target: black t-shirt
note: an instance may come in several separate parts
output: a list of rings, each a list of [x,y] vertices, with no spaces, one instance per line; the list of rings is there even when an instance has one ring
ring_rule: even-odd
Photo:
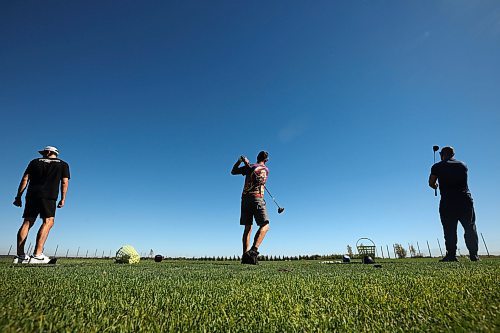
[[[29,174],[29,183],[26,197],[32,197],[57,200],[59,193],[60,181],[64,178],[70,178],[69,165],[65,162],[57,158],[38,158],[31,161],[26,169],[25,174]]]
[[[431,174],[436,176],[438,180],[440,189],[441,197],[445,199],[463,198],[465,196],[470,196],[467,180],[468,176],[467,177],[468,167],[462,162],[454,159],[444,160],[433,165],[431,169]]]

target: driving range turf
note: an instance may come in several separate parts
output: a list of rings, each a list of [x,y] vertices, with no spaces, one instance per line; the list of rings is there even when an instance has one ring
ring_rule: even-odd
[[[257,266],[242,265],[234,261],[212,262],[188,261],[165,261],[158,263],[146,259],[135,265],[120,265],[104,259],[59,259],[57,266],[41,266],[11,265],[11,259],[0,259],[0,332],[63,332],[150,332],[324,332],[328,331],[367,332],[427,331],[468,332],[500,332],[500,259],[484,259],[480,262],[469,262],[466,258],[457,263],[438,263],[436,259],[379,260],[383,268],[358,263],[344,264],[322,264],[317,261],[263,262]]]

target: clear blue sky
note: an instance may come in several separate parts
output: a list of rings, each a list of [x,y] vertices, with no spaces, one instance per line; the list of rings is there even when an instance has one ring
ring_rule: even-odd
[[[243,178],[228,173],[240,153],[254,158],[261,149],[270,151],[268,187],[286,212],[279,216],[269,197],[271,229],[261,248],[262,254],[283,255],[345,253],[347,244],[354,246],[359,237],[369,237],[379,245],[418,243],[423,251],[426,239],[431,243],[433,254],[438,255],[437,238],[444,244],[438,213],[438,200],[426,183],[433,158],[432,145],[454,145],[458,158],[469,165],[469,184],[476,203],[478,231],[483,233],[491,252],[500,254],[499,198],[500,178],[500,4],[495,1],[103,1],[3,1],[0,5],[0,100],[2,153],[0,199],[0,252],[5,253],[14,242],[23,211],[11,205],[24,168],[42,146],[53,145],[61,149],[60,157],[70,164],[72,175],[66,206],[57,213],[55,226],[45,247],[50,256],[56,248],[105,253],[129,242],[141,252],[152,250],[170,256],[240,255],[242,229],[239,225],[239,207]],[[459,226],[460,251],[467,254]],[[34,242],[35,228],[27,242]],[[480,254],[486,253],[481,241]]]

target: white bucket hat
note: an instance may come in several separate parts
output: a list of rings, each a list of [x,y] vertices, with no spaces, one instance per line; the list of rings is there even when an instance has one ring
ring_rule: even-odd
[[[42,156],[45,151],[53,152],[57,155],[59,155],[59,150],[55,147],[51,146],[47,146],[42,150],[38,151]]]

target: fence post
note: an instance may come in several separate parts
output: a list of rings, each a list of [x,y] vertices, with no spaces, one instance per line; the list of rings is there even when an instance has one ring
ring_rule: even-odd
[[[9,256],[12,248],[12,245],[11,245],[8,252],[7,256]],[[483,240],[484,240],[484,239],[483,238]]]
[[[488,258],[490,255],[490,254],[485,241],[482,233],[481,232],[481,236],[487,252]]]
[[[429,257],[432,258],[432,256],[430,248],[428,241],[426,241],[427,243],[429,253]]]
[[[442,257],[443,255],[443,254],[440,244],[439,239],[437,239],[438,244],[441,255]]]
[[[76,258],[78,258],[79,255],[80,245],[77,250]]]
[[[57,244],[56,249],[54,255],[54,257],[56,257],[58,249],[58,245]]]
[[[69,247],[67,250],[66,257],[67,259],[68,257],[69,251]]]
[[[417,243],[418,255],[422,255],[423,257],[423,255],[420,250],[418,241],[415,243]]]
[[[390,251],[389,250],[388,245],[386,245],[388,258],[390,259]]]

